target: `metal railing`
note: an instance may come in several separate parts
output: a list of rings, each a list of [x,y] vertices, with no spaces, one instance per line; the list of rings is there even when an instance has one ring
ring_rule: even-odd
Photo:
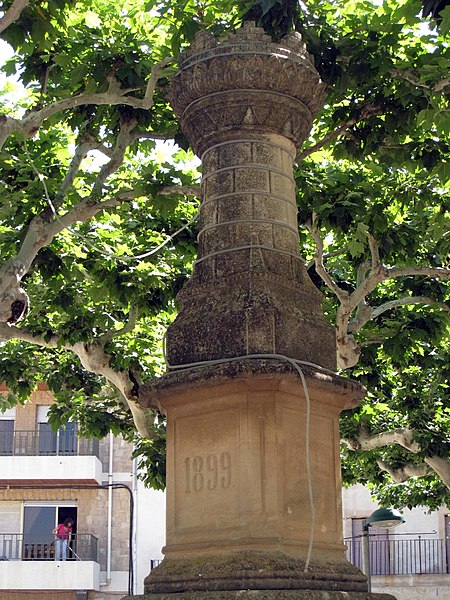
[[[162,559],[150,559],[150,571],[151,571],[156,567],[162,562]]]
[[[27,534],[4,533],[0,535],[0,561],[21,560],[55,560],[55,540],[53,540],[51,535],[47,536]],[[67,549],[67,560],[72,560],[91,561],[98,562],[98,539],[91,534],[73,534]]]
[[[450,574],[450,539],[424,538],[420,536],[410,539],[381,539],[371,538],[369,543],[370,571],[372,575],[402,575],[425,574]],[[347,559],[359,568],[362,568],[362,538],[353,538],[345,541],[347,548]]]
[[[79,437],[76,431],[59,429],[57,432],[41,432],[33,430],[16,430],[4,435],[0,436],[0,456],[59,456],[76,455],[95,456],[99,457],[99,440],[95,439],[88,439]]]

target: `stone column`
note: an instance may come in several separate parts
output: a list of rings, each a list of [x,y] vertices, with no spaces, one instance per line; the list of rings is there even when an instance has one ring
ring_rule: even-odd
[[[202,159],[203,171],[199,253],[190,282],[179,295],[180,312],[167,334],[167,349],[171,371],[142,390],[143,404],[157,407],[167,415],[167,542],[164,561],[145,579],[146,598],[157,600],[296,599],[359,600],[393,598],[386,595],[368,595],[365,576],[346,560],[342,538],[341,489],[339,454],[339,412],[358,404],[364,392],[356,383],[335,376],[335,336],[320,310],[321,295],[311,283],[299,254],[293,161],[323,100],[324,87],[299,36],[291,34],[275,45],[259,28],[249,25],[221,40],[201,32],[181,61],[171,90],[171,102],[195,151]]]
[[[290,34],[279,44],[273,44],[263,31],[250,25],[220,41],[205,32],[199,34],[187,54],[180,58],[179,72],[172,85],[171,102],[196,153],[202,160],[203,175],[198,258],[191,281],[179,295],[180,313],[166,335],[169,363],[176,365],[260,353],[278,353],[335,369],[335,334],[320,310],[321,295],[311,282],[300,257],[293,163],[298,149],[309,134],[313,119],[323,99],[324,87],[299,36]]]

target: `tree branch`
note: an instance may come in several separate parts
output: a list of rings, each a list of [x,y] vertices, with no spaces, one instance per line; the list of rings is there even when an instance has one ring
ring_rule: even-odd
[[[33,218],[29,225],[21,247],[16,257],[10,260],[0,268],[0,322],[7,322],[13,325],[25,316],[28,303],[28,296],[19,286],[22,279],[31,267],[32,263],[40,249],[50,244],[54,237],[63,230],[78,221],[87,221],[100,211],[117,205],[124,201],[130,200],[140,195],[138,191],[132,190],[124,190],[119,192],[111,199],[101,202],[93,202],[90,197],[84,200],[60,217],[49,218],[45,211]],[[19,304],[24,305],[23,310],[19,311]]]
[[[61,206],[68,191],[73,184],[82,162],[86,157],[89,151],[95,149],[103,150],[102,145],[90,136],[87,136],[79,141],[79,145],[76,147],[75,152],[63,182],[60,187],[57,193],[53,204],[56,210]]]
[[[433,88],[435,92],[439,92],[443,90],[446,87],[450,85],[450,77],[446,77],[448,78],[445,78],[436,83]]]
[[[439,302],[432,298],[423,296],[412,296],[398,299],[385,303],[376,308],[372,308],[372,319],[376,318],[385,312],[401,306],[408,305],[420,304],[435,305],[444,310],[445,311],[450,312],[450,306],[444,303]],[[362,324],[358,329],[366,323],[362,323]]]
[[[115,329],[108,331],[103,334],[98,338],[101,343],[104,344],[109,341],[116,337],[123,335],[130,332],[135,329],[138,312],[137,308],[132,305],[129,311],[129,318],[126,324],[119,329]]]
[[[431,457],[425,457],[424,461],[429,467],[435,471],[442,480],[446,486],[450,489],[450,459],[436,456]]]
[[[0,323],[0,341],[7,341],[16,339],[45,348],[57,348],[60,342],[60,336],[55,335],[47,340],[42,336],[35,335],[25,328],[19,328],[15,326],[9,326],[4,323]]]
[[[134,139],[147,139],[156,140],[169,141],[173,141],[173,138],[170,137],[165,134],[156,132],[150,131],[135,130],[134,135]]]
[[[119,205],[120,203],[137,197],[139,193],[133,190],[125,190],[117,193],[112,199],[104,201],[94,201],[89,197],[80,202],[74,207],[63,215],[55,217],[52,221],[49,221],[44,212],[34,218],[30,224],[26,235],[24,241],[15,261],[20,261],[26,268],[26,272],[40,249],[48,245],[58,233],[67,228],[74,223],[87,221],[98,213],[106,209]]]
[[[79,342],[73,344],[61,343],[61,337],[56,335],[47,340],[40,336],[34,334],[25,328],[20,328],[0,323],[0,340],[5,341],[16,339],[45,348],[59,348],[75,353],[85,369],[103,377],[118,390],[125,400],[132,414],[137,430],[142,437],[152,439],[152,435],[149,428],[148,417],[147,413],[140,405],[135,381],[131,378],[129,372],[124,370],[115,371],[110,364],[110,358],[104,349],[104,344],[97,341],[90,344]]]
[[[304,224],[306,228],[313,238],[316,246],[315,255],[315,261],[316,271],[324,282],[334,293],[341,302],[345,302],[348,296],[347,292],[339,287],[337,283],[333,279],[324,266],[324,250],[323,241],[320,235],[318,228],[315,223],[315,215],[313,214],[310,220]]]
[[[20,15],[29,3],[29,0],[14,0],[12,4],[9,9],[5,12],[3,16],[0,20],[0,33],[7,29],[12,23],[19,19]]]
[[[411,453],[416,454],[422,451],[421,445],[413,440],[414,430],[406,428],[400,428],[384,432],[377,434],[370,434],[362,430],[355,437],[341,439],[341,443],[347,446],[348,449],[354,451],[363,451],[380,449],[392,445],[399,445]],[[410,477],[421,477],[430,474],[430,469],[434,471],[440,478],[446,486],[450,489],[450,459],[436,456],[432,456],[422,459],[429,468],[423,465],[419,465],[408,463],[400,468],[394,468],[387,462],[380,459],[376,461],[380,469],[389,473],[394,480],[400,483],[405,481]]]
[[[371,450],[381,448],[390,445],[399,445],[411,452],[418,453],[421,449],[419,444],[413,441],[414,430],[405,428],[400,428],[372,435],[362,431],[358,435],[351,439],[345,439],[341,440],[350,450]]]
[[[346,254],[347,250],[347,248],[342,248],[344,249],[341,249],[330,252],[323,253],[323,261],[325,264],[325,261],[329,258]],[[306,263],[306,267],[308,270],[311,266],[315,265],[315,258],[312,258],[311,260]]]
[[[397,277],[408,276],[425,276],[435,278],[446,279],[450,279],[450,267],[423,267],[417,266],[415,267],[396,267],[386,268],[386,272],[385,279]]]
[[[28,311],[29,300],[25,291],[19,287],[20,282],[31,266],[39,250],[50,243],[57,234],[77,221],[87,221],[100,211],[117,205],[121,202],[138,196],[139,192],[131,190],[120,191],[114,198],[104,201],[100,201],[105,181],[123,162],[126,150],[133,140],[133,131],[138,120],[121,118],[120,129],[116,139],[116,143],[110,154],[110,159],[100,170],[94,183],[90,196],[81,201],[74,207],[61,216],[57,215],[55,206],[52,202],[44,179],[35,166],[25,144],[25,150],[34,171],[42,182],[49,207],[31,220],[17,256],[0,268],[0,322],[14,324],[24,318]],[[56,208],[61,205],[68,190],[72,184],[83,159],[96,142],[92,137],[88,136],[77,148],[66,176],[56,196]]]
[[[90,195],[90,199],[97,199],[101,197],[103,187],[106,180],[110,175],[116,171],[123,162],[127,148],[133,141],[132,131],[138,122],[137,119],[132,119],[126,120],[122,117],[120,120],[120,127],[114,148],[111,153],[109,161],[101,167],[96,179]]]
[[[422,451],[421,445],[413,440],[414,430],[406,428],[399,428],[391,431],[383,432],[379,434],[372,434],[362,431],[355,437],[341,440],[350,450],[361,450],[361,451],[377,449],[392,445],[398,445],[411,452],[416,454]],[[394,469],[386,462],[379,460],[378,463],[381,469],[389,473],[395,481],[405,481],[407,477],[414,476],[423,476],[429,474],[430,471],[423,466],[419,466],[408,464],[401,468]],[[432,456],[423,458],[425,464],[433,470],[441,479],[446,486],[450,489],[450,459],[436,456]]]
[[[148,415],[139,403],[138,390],[136,390],[136,382],[130,378],[130,372],[122,370],[114,370],[110,364],[110,358],[104,349],[104,344],[98,341],[88,344],[79,341],[70,348],[79,358],[84,368],[91,372],[101,375],[117,388],[126,401],[132,414],[135,425],[138,432],[143,438],[153,439],[149,426],[148,419]]]
[[[376,318],[385,312],[389,311],[401,306],[423,304],[436,306],[447,312],[450,312],[450,307],[446,304],[429,297],[421,296],[408,296],[387,302],[375,308],[365,303],[363,309],[359,304],[356,317],[350,321],[348,331],[353,334],[358,332],[370,321]],[[375,340],[369,340],[364,344],[371,343],[375,343]]]
[[[369,246],[371,254],[371,267],[367,275],[362,280],[360,284],[349,296],[349,305],[352,311],[362,302],[364,301],[365,297],[375,289],[378,284],[385,280],[390,278],[388,274],[388,269],[381,263],[378,245],[373,235],[369,234],[368,237]]]
[[[201,186],[168,186],[161,189],[158,193],[161,195],[166,195],[168,196],[176,194],[199,197],[201,196]]]
[[[385,342],[387,338],[385,337],[373,337],[359,342],[359,345],[361,348],[367,346],[374,344],[380,344]]]
[[[377,463],[381,471],[387,472],[395,482],[402,483],[406,481],[411,477],[423,477],[430,474],[431,470],[428,466],[424,465],[417,465],[413,463],[409,463],[400,468],[395,468],[385,461],[377,460]]]
[[[324,282],[338,298],[340,305],[338,308],[336,318],[336,343],[337,363],[338,369],[346,369],[354,365],[358,362],[360,353],[360,348],[349,333],[349,322],[352,311],[355,307],[350,300],[353,295],[349,296],[348,292],[339,287],[325,268],[323,260],[324,255],[323,248],[323,241],[320,235],[318,228],[315,224],[315,215],[313,214],[311,220],[304,224],[313,238],[316,246],[315,255],[315,261],[316,271]]]
[[[143,101],[143,106],[139,108],[150,109],[153,103],[152,99],[158,81],[164,68],[173,61],[173,57],[170,56],[166,57],[158,63],[155,64],[151,71],[151,73],[147,83],[145,95]]]
[[[119,85],[115,86],[110,85],[108,91],[101,93],[84,93],[57,101],[37,111],[31,111],[21,119],[16,119],[7,115],[0,115],[0,150],[11,133],[20,132],[27,137],[32,137],[46,119],[62,111],[85,105],[126,105],[134,108],[148,110],[152,107],[154,91],[162,70],[173,58],[168,57],[155,64],[151,72],[146,88],[144,99],[126,95],[136,89],[120,89]]]
[[[323,241],[313,215],[312,219],[304,224],[315,242],[316,248],[314,260],[317,272],[326,285],[336,296],[340,304],[337,311],[336,321],[337,364],[339,369],[347,369],[357,364],[361,350],[361,345],[355,342],[353,335],[361,330],[363,326],[384,312],[398,306],[409,304],[434,304],[446,311],[450,311],[450,307],[446,303],[441,303],[427,297],[407,297],[386,303],[375,309],[366,302],[366,298],[380,283],[391,278],[407,276],[425,276],[446,279],[450,278],[450,267],[387,267],[382,264],[376,239],[372,234],[368,234],[368,242],[371,256],[370,267],[368,263],[363,263],[357,271],[357,288],[350,294],[341,288],[325,268],[324,263]],[[355,318],[351,318],[352,313],[356,310]],[[370,340],[366,343],[376,343]]]
[[[433,85],[422,83],[418,77],[408,71],[403,71],[396,69],[391,69],[390,74],[396,77],[399,77],[411,83],[417,87],[423,88],[433,92],[439,92],[441,91],[450,84],[450,77],[446,77],[437,82]]]
[[[337,138],[351,127],[371,116],[382,114],[383,111],[380,106],[368,105],[362,109],[360,114],[358,117],[354,117],[348,120],[326,135],[321,140],[311,147],[307,148],[297,155],[296,162],[298,162],[310,155],[320,150],[329,143]]]

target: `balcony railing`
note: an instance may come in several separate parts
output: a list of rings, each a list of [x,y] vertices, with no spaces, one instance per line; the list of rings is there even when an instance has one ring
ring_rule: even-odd
[[[450,574],[450,539],[423,538],[419,536],[412,539],[380,539],[372,538],[369,543],[370,571],[372,575],[403,575],[426,574]],[[345,540],[347,547],[347,559],[359,568],[362,568],[362,537]]]
[[[19,430],[12,431],[5,434],[0,437],[0,456],[66,456],[70,455],[81,456],[94,456],[99,457],[99,441],[96,439],[88,439],[79,437],[75,429],[67,430],[61,429],[56,432],[51,431]]]
[[[150,559],[150,571],[151,571],[159,565],[162,561],[162,559]]]
[[[0,534],[0,561],[21,560],[29,560],[33,561],[42,560],[55,560],[55,542],[50,536],[10,533]],[[98,539],[91,534],[77,534],[72,536],[67,551],[67,560],[72,560],[91,561],[98,562]]]

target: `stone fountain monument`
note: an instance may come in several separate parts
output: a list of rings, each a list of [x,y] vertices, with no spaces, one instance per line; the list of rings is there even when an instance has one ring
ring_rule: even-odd
[[[386,600],[392,596],[368,593],[366,577],[346,560],[342,529],[338,418],[341,410],[358,405],[364,392],[357,384],[335,375],[335,333],[322,314],[320,293],[310,281],[300,256],[293,162],[324,99],[324,86],[298,34],[289,35],[276,44],[262,30],[249,23],[221,40],[201,31],[188,51],[182,55],[171,89],[171,103],[203,167],[198,258],[190,281],[178,296],[180,312],[167,333],[168,374],[146,386],[143,401],[167,415],[167,542],[164,561],[145,579],[145,598],[157,600],[295,599]]]

